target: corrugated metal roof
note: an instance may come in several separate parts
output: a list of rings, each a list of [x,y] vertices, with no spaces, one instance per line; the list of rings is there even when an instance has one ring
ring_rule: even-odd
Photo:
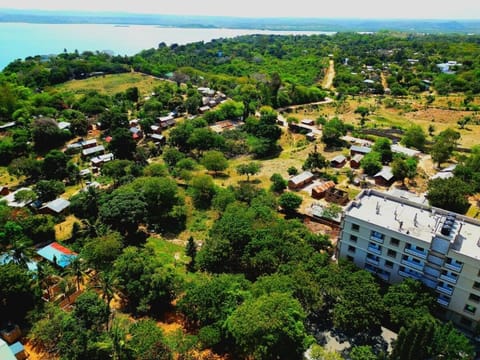
[[[314,191],[318,193],[321,193],[331,188],[335,187],[335,183],[332,181],[327,181],[323,183],[316,186],[311,190]]]
[[[311,172],[307,171],[306,171],[290,179],[291,182],[295,184],[298,184],[303,182],[313,177],[314,176]]]
[[[394,176],[392,172],[391,167],[387,166],[384,166],[381,171],[374,175],[374,177],[381,177],[387,181],[391,180]]]
[[[70,206],[70,202],[67,200],[60,198],[58,198],[46,204],[43,208],[48,208],[57,213],[61,213],[64,210]]]

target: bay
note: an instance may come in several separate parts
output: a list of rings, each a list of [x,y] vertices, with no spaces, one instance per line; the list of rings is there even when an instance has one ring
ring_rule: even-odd
[[[229,38],[242,35],[257,34],[276,34],[280,35],[295,34],[309,35],[314,34],[334,34],[330,32],[308,31],[282,31],[239,29],[209,28],[182,28],[141,25],[118,26],[107,24],[43,24],[21,23],[0,23],[0,70],[16,59],[22,59],[29,56],[57,54],[63,52],[66,48],[67,52],[80,51],[110,51],[117,55],[133,55],[145,49],[157,48],[159,43],[163,42],[169,45],[175,43],[180,44],[202,41],[206,42],[219,38]]]

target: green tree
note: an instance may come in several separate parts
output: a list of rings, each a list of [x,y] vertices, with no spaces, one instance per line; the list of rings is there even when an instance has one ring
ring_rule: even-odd
[[[294,176],[298,174],[298,169],[296,167],[292,166],[287,169],[287,172],[289,176]]]
[[[372,151],[364,156],[360,163],[361,166],[364,171],[367,175],[372,176],[374,175],[382,169],[381,156],[379,153]]]
[[[154,252],[152,248],[145,248],[127,247],[114,263],[114,274],[118,282],[118,287],[121,293],[125,298],[129,310],[137,314],[141,314],[152,313],[156,314],[170,304],[177,294],[177,290],[181,285],[181,280],[178,278],[173,269],[162,264]]]
[[[372,275],[364,271],[358,271],[349,276],[350,285],[345,287],[333,311],[333,318],[334,326],[344,331],[349,334],[365,333],[370,334],[379,330],[384,309],[382,299],[379,293],[379,287],[375,282]]]
[[[190,184],[193,199],[196,207],[204,209],[210,207],[212,199],[215,194],[215,185],[212,177],[208,175],[201,175],[193,178]]]
[[[98,295],[97,293],[92,290],[85,291],[75,301],[75,306],[73,314],[79,321],[82,327],[86,329],[91,329],[99,333],[108,321],[109,314],[104,302]]]
[[[53,200],[57,198],[61,194],[65,192],[65,187],[63,183],[59,181],[55,180],[39,180],[34,187],[34,190],[37,194],[38,198],[41,202],[45,202]]]
[[[458,140],[460,139],[460,133],[452,129],[448,128],[440,133],[435,139],[435,141],[430,150],[430,153],[433,161],[437,163],[439,168],[441,164],[449,159],[456,148]]]
[[[350,356],[351,360],[377,360],[378,358],[373,351],[371,347],[367,346],[355,346],[350,353]]]
[[[421,151],[425,150],[426,135],[422,127],[418,125],[411,125],[405,132],[403,136],[401,141],[404,146],[411,148],[415,148]],[[433,130],[429,127],[429,133],[433,133]],[[429,125],[432,126],[434,125]]]
[[[402,327],[394,344],[392,352],[390,356],[391,360],[406,360],[429,359],[434,353],[432,340],[435,334],[437,325],[434,318],[430,316],[426,316],[415,320],[407,327]]]
[[[294,193],[290,192],[287,192],[282,194],[279,198],[279,204],[286,213],[295,213],[296,211],[300,206],[303,200],[302,197]]]
[[[275,173],[270,177],[270,181],[272,182],[271,186],[271,190],[278,193],[284,192],[282,191],[285,190],[287,186],[287,182],[280,174],[276,173]]]
[[[328,163],[326,159],[323,155],[319,153],[317,149],[317,144],[316,146],[315,144],[314,149],[311,153],[309,153],[307,158],[302,166],[303,171],[304,170],[309,170],[313,172],[318,172],[322,169],[326,167]]]
[[[402,181],[402,185],[405,185],[405,179],[409,173],[409,169],[407,164],[405,160],[399,157],[396,157],[391,164],[391,166],[392,172],[395,178],[395,179],[400,180]]]
[[[333,118],[325,123],[322,128],[322,141],[325,143],[327,147],[337,147],[343,145],[343,141],[341,139],[342,136],[346,134],[347,130],[346,126],[341,120],[337,118]]]
[[[201,163],[206,169],[210,171],[214,171],[216,173],[220,171],[224,171],[228,166],[228,161],[225,157],[222,152],[213,150],[209,151],[207,151],[203,156],[201,162]]]
[[[140,194],[134,191],[124,191],[115,190],[99,208],[99,219],[104,223],[119,231],[122,234],[134,234],[137,229],[139,224],[145,221],[147,214],[147,205],[142,194]]]
[[[129,130],[124,128],[116,128],[112,133],[112,138],[108,146],[110,150],[115,156],[115,158],[120,159],[133,159],[134,154],[136,150],[136,144]]]
[[[447,179],[434,179],[429,181],[428,186],[427,198],[431,206],[438,207],[447,210],[463,214],[467,211],[470,206],[467,196],[472,192],[471,187],[459,178],[454,177]]]
[[[437,326],[433,341],[434,345],[434,351],[437,359],[456,360],[466,360],[473,359],[475,355],[474,347],[470,340],[462,333],[453,327],[452,322]]]
[[[250,180],[250,175],[254,175],[258,173],[259,172],[261,168],[261,164],[257,162],[251,162],[247,163],[241,164],[236,167],[236,170],[239,175],[246,175],[247,177],[247,182],[251,181]]]
[[[54,119],[48,118],[39,118],[33,121],[31,130],[32,132],[32,137],[34,142],[34,146],[37,151],[42,152],[58,147],[64,144],[68,137],[68,133],[64,131],[59,129],[57,123]]]
[[[387,138],[379,137],[375,142],[372,148],[372,151],[380,154],[382,164],[387,164],[391,162],[393,157],[393,153],[391,149],[391,145],[392,145],[391,141]]]
[[[191,236],[190,236],[187,242],[185,253],[190,259],[189,264],[188,262],[187,269],[190,271],[194,271],[197,252],[197,246],[193,237]]]
[[[62,180],[66,178],[68,173],[67,172],[67,165],[68,159],[66,155],[62,152],[58,150],[51,150],[46,155],[42,164],[42,173],[44,177],[48,180]]]
[[[163,332],[152,319],[143,319],[135,323],[130,327],[129,332],[131,337],[128,342],[128,347],[133,353],[134,358],[138,360],[173,360],[173,354],[169,347],[166,344]]]
[[[341,360],[344,358],[338,352],[334,351],[330,352],[326,350],[322,347],[316,344],[314,344],[309,350],[310,359],[315,360]]]
[[[122,239],[119,233],[111,232],[106,235],[90,239],[83,246],[81,253],[81,257],[89,267],[91,267],[99,271],[105,271],[110,270],[114,262],[122,252]]]
[[[28,311],[34,307],[36,300],[36,293],[33,288],[32,278],[26,267],[12,262],[11,263],[0,265],[0,285],[2,290],[0,293],[0,319],[3,321],[12,321],[10,320],[20,321],[24,319]]]
[[[308,344],[306,331],[303,323],[305,315],[299,302],[287,294],[273,293],[258,298],[246,301],[235,310],[228,318],[226,322],[226,328],[233,338],[237,347],[241,353],[252,356],[256,359],[275,359],[279,358],[292,359],[299,358],[305,350]]]

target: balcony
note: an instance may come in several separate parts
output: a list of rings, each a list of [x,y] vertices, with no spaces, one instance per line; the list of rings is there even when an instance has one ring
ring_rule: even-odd
[[[379,264],[379,260],[378,260],[371,258],[367,257],[366,260],[367,263],[373,265],[378,266]]]
[[[402,259],[401,262],[403,264],[417,270],[422,271],[423,271],[424,266],[425,265],[421,263],[417,263],[410,260]]]
[[[458,277],[456,277],[449,275],[443,274],[440,276],[440,280],[441,279],[445,281],[449,282],[453,284],[456,284],[458,279]]]
[[[420,280],[422,278],[422,274],[416,272],[412,272],[399,270],[399,275],[404,276],[402,277],[407,277],[412,278],[418,280]]]
[[[437,303],[438,303],[443,306],[446,307],[450,306],[449,305],[449,301],[448,301],[444,299],[439,297],[438,299],[437,297]]]
[[[382,244],[384,243],[384,239],[373,235],[371,235],[370,238],[370,240],[372,240],[378,243]]]
[[[420,258],[425,259],[427,258],[427,254],[426,252],[422,252],[412,248],[406,248],[405,247],[404,252],[408,254],[413,255]]]
[[[436,288],[436,290],[444,294],[451,296],[453,293],[454,288],[447,287],[440,285],[439,284]]]
[[[381,255],[381,251],[382,252],[380,247],[371,245],[368,245],[368,251],[374,253],[378,255]]]
[[[446,268],[453,271],[457,272],[461,272],[463,267],[463,265],[461,265],[453,263],[445,263],[444,266]]]

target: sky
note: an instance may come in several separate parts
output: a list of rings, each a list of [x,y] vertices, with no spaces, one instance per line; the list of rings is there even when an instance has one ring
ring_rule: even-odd
[[[143,13],[183,15],[202,15],[248,17],[304,17],[327,18],[390,18],[413,19],[480,19],[480,0],[330,0],[204,0],[117,0],[113,1],[91,0],[0,0],[0,9],[73,10]]]

